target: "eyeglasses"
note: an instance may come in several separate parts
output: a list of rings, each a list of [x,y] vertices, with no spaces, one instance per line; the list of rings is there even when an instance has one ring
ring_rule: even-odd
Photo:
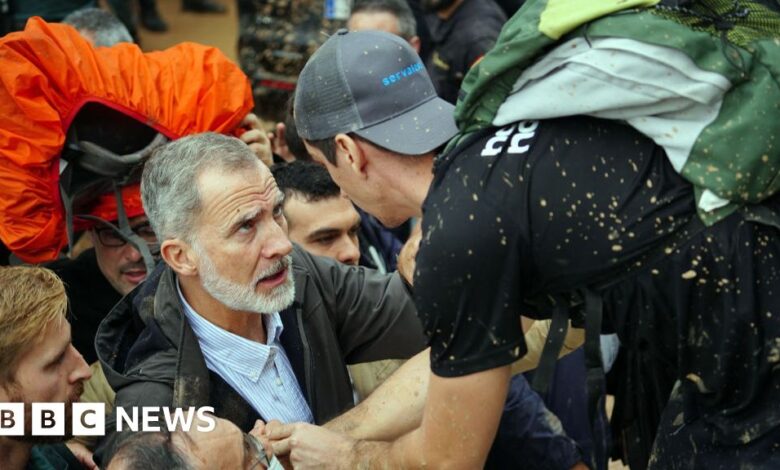
[[[281,468],[276,459],[269,459],[261,442],[254,436],[247,433],[243,433],[244,460],[244,464],[243,468],[246,470],[263,469],[269,469],[274,470]]]
[[[124,246],[127,242],[116,230],[110,227],[95,228],[95,231],[101,244],[106,247],[118,248]],[[156,243],[157,239],[155,234],[151,227],[151,225],[147,222],[132,228],[131,230],[137,235],[145,241],[151,243]]]

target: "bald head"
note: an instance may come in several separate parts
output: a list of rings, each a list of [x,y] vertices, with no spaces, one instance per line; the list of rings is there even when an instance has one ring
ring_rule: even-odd
[[[387,32],[402,37],[419,53],[420,45],[420,39],[417,35],[416,28],[416,22],[413,13],[405,0],[357,0],[354,5],[347,26],[350,31],[375,30]]]

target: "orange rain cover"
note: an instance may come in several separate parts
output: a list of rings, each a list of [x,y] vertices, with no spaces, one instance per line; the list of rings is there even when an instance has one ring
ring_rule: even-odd
[[[145,123],[172,139],[202,131],[233,132],[253,106],[250,83],[239,68],[216,49],[192,43],[184,43],[160,52],[144,53],[134,44],[120,44],[110,48],[94,48],[71,26],[45,23],[41,18],[31,18],[24,31],[0,37],[0,240],[23,261],[34,263],[55,259],[66,242],[65,217],[59,194],[59,158],[69,125],[81,107],[91,101],[105,104]]]

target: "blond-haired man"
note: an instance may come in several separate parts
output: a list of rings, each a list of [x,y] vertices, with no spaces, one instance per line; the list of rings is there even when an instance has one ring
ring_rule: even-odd
[[[0,359],[0,402],[25,403],[25,427],[23,436],[0,437],[0,468],[12,470],[24,468],[66,468],[79,468],[78,463],[63,444],[54,447],[34,445],[56,442],[65,438],[31,436],[31,406],[32,402],[64,403],[69,422],[70,405],[79,399],[84,381],[90,378],[90,369],[72,344],[70,326],[65,316],[68,303],[62,281],[50,270],[42,267],[0,267]]]

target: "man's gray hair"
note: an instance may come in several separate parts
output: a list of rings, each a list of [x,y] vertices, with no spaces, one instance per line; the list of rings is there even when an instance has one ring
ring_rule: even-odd
[[[99,47],[109,47],[122,42],[134,43],[134,42],[127,28],[118,18],[108,11],[98,8],[85,8],[73,12],[66,16],[62,22],[71,25],[83,35],[87,33],[94,46]]]
[[[408,41],[413,37],[417,35],[417,24],[413,13],[406,0],[356,0],[351,10],[351,14],[360,13],[388,13],[393,15],[397,18],[399,26],[399,35]]]
[[[220,170],[227,173],[254,169],[259,171],[262,166],[261,162],[245,143],[236,138],[214,133],[203,133],[182,138],[165,145],[156,151],[146,163],[142,174],[141,189],[142,200],[145,212],[154,231],[160,241],[177,238],[192,242],[194,233],[194,223],[201,210],[201,202],[197,181],[200,175],[209,170]]]

